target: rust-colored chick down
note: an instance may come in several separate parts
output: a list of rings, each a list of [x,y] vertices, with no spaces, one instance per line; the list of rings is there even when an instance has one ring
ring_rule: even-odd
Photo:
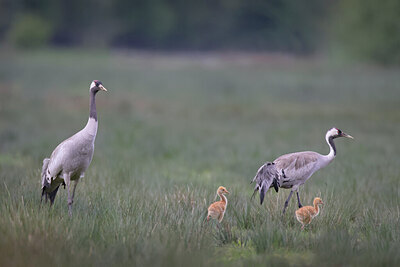
[[[225,187],[221,186],[220,186],[217,191],[217,195],[220,197],[220,201],[215,202],[210,205],[208,209],[207,221],[211,220],[209,219],[211,218],[216,219],[220,222],[221,222],[224,216],[224,214],[226,210],[227,203],[227,199],[224,194],[229,194]]]
[[[323,205],[321,198],[317,197],[316,197],[313,202],[314,207],[312,206],[305,206],[299,209],[295,212],[297,220],[302,224],[301,230],[302,228],[303,230],[305,226],[311,223],[312,219],[318,215],[320,210],[319,205]]]

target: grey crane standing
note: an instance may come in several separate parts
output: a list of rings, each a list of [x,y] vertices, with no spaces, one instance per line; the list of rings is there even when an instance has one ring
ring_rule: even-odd
[[[353,137],[336,128],[333,128],[327,131],[325,138],[330,148],[330,152],[326,155],[322,155],[316,152],[308,151],[286,154],[279,157],[272,162],[267,162],[259,168],[256,175],[251,182],[256,182],[256,184],[252,198],[258,190],[259,191],[260,197],[260,204],[262,204],[266,193],[270,187],[274,187],[277,193],[279,188],[292,189],[284,205],[283,213],[284,214],[290,199],[294,191],[296,191],[299,209],[302,207],[299,196],[298,189],[302,185],[318,170],[327,166],[336,156],[336,149],[333,139],[340,137],[345,137],[353,139]]]
[[[52,153],[50,157],[43,160],[42,173],[42,200],[45,195],[46,203],[49,198],[51,206],[53,203],[60,185],[62,184],[67,187],[68,195],[68,199],[69,215],[72,215],[72,206],[76,187],[79,179],[83,177],[86,170],[91,163],[94,151],[94,144],[97,132],[98,124],[95,97],[98,91],[107,91],[100,81],[94,80],[90,86],[90,110],[88,122],[84,128],[58,145]],[[70,188],[71,181],[75,181],[71,195]]]

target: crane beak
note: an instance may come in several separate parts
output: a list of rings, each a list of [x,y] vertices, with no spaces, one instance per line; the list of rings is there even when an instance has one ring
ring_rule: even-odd
[[[105,91],[107,92],[108,90],[101,84],[98,86],[100,90]]]
[[[230,192],[226,190],[226,193],[229,194],[230,194]]]
[[[343,132],[342,131],[342,135],[340,136],[352,139],[354,139],[354,137],[352,137],[352,136],[347,134]]]

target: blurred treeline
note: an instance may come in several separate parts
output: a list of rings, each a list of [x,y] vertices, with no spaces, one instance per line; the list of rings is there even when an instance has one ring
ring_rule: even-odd
[[[116,47],[177,50],[210,50],[221,49],[277,51],[300,53],[310,53],[320,50],[336,48],[357,57],[381,63],[400,63],[400,0],[327,0],[205,0],[195,1],[173,0],[0,0],[0,39],[2,43],[21,48],[30,48],[50,45],[61,46]]]

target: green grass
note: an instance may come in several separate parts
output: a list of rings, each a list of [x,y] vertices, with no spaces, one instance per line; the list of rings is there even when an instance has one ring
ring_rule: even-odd
[[[400,69],[381,69],[373,66],[330,64],[328,60],[294,58],[270,55],[155,55],[120,52],[54,51],[32,53],[1,53],[0,69],[0,266],[48,265],[79,266],[107,265],[120,266],[211,266],[215,265],[240,266],[290,265],[311,266],[394,266],[400,264],[400,115]],[[315,196],[320,196],[325,204],[321,213],[305,231],[300,231],[300,225],[295,219],[296,200],[292,199],[285,217],[280,214],[289,191],[268,192],[264,206],[250,200],[253,186],[248,183],[263,162],[289,152],[311,150],[326,154],[329,150],[324,139],[325,131],[334,126],[356,137],[355,141],[339,139],[336,143],[338,155],[333,163],[313,176],[300,191],[303,204],[310,204]],[[57,144],[83,127],[88,115],[88,87],[92,79],[100,79],[110,92],[98,94],[99,127],[94,158],[85,178],[78,184],[72,219],[68,216],[66,190],[60,191],[52,208],[40,205],[40,170],[43,157],[48,157]],[[204,223],[206,211],[219,185],[224,185],[230,191],[228,207],[223,223]]]

